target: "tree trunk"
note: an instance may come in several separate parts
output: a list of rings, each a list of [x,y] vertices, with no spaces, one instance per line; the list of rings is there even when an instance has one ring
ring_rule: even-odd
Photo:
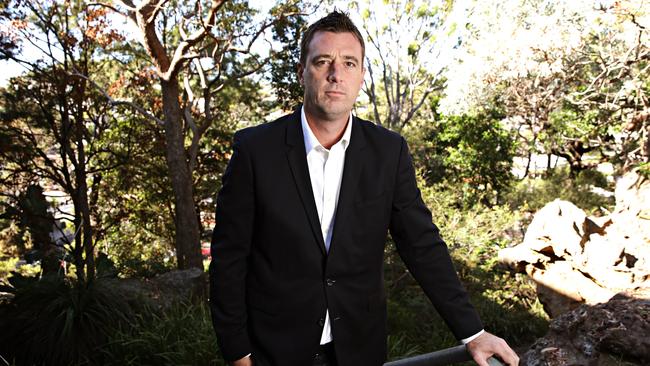
[[[81,282],[85,281],[85,276],[83,254],[83,234],[80,229],[81,224],[81,217],[77,202],[74,202],[74,209],[75,213],[74,224],[75,234],[74,241],[73,258],[75,266],[75,270],[77,277],[77,281]],[[78,200],[78,196],[73,200],[74,201]]]
[[[194,268],[203,268],[200,246],[200,238],[199,227],[193,197],[193,186],[184,146],[184,136],[181,122],[182,116],[179,101],[179,87],[177,79],[174,77],[168,81],[161,79],[166,143],[166,158],[174,195],[175,211],[175,240],[177,263],[179,269]]]
[[[83,233],[82,245],[85,256],[86,278],[90,281],[94,279],[95,275],[94,252],[93,233],[88,200],[86,178],[85,163],[81,163],[82,167],[81,172],[76,172],[80,177],[78,180],[78,197],[79,211],[81,215],[81,230]]]

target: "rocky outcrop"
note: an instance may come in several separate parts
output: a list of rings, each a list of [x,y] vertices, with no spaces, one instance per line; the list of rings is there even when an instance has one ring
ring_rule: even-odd
[[[635,365],[650,365],[650,300],[636,299],[618,295],[606,303],[593,306],[583,305],[554,319],[550,324],[549,331],[545,337],[538,339],[528,351],[522,355],[520,365],[525,366],[584,366]]]
[[[167,272],[150,279],[122,279],[116,278],[108,279],[104,279],[104,283],[121,296],[131,303],[153,306],[155,308],[164,308],[176,302],[190,301],[195,298],[203,298],[206,293],[206,277],[203,271],[195,268],[194,269],[178,270]]]
[[[538,296],[552,318],[583,304],[593,305],[606,302],[616,294],[624,294],[630,297],[647,298],[650,287],[650,182],[635,173],[629,173],[618,180],[616,191],[617,204],[613,213],[604,217],[589,217],[579,208],[567,201],[555,200],[537,212],[527,231],[522,244],[502,250],[499,254],[499,260],[517,271],[526,273],[538,284]]]

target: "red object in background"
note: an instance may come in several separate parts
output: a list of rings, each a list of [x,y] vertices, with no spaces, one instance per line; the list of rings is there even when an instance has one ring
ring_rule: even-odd
[[[211,254],[210,249],[210,243],[202,243],[201,246],[201,253],[204,258],[210,258]]]

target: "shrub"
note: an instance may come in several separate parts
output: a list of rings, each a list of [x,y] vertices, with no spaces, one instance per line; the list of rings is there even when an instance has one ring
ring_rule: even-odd
[[[614,196],[607,197],[594,192],[594,187],[608,190],[612,188],[603,174],[594,170],[585,170],[580,172],[575,179],[571,179],[568,168],[562,167],[554,170],[551,174],[544,178],[534,178],[528,177],[518,183],[511,192],[507,195],[506,200],[512,209],[536,211],[557,198],[571,202],[587,212],[587,214],[598,215],[605,209],[605,211],[611,210],[616,202]]]
[[[173,245],[167,241],[164,237],[157,237],[152,233],[137,226],[136,223],[126,221],[119,226],[119,229],[107,236],[101,245],[101,249],[115,265],[117,271],[121,277],[127,277],[150,278],[169,271],[176,267],[175,255],[172,249]]]
[[[423,121],[406,132],[416,166],[421,170],[424,180],[428,185],[443,184],[453,186],[461,203],[470,206],[479,202],[490,204],[498,203],[502,193],[509,188],[513,180],[511,170],[514,151],[513,135],[502,126],[498,112],[492,112],[475,115],[449,116],[439,116],[434,120]]]
[[[388,348],[387,355],[387,359],[390,361],[415,356],[422,353],[418,345],[414,345],[407,341],[405,334],[394,334],[388,336],[387,341]]]
[[[22,262],[18,257],[2,258],[0,256],[0,282],[5,281],[9,278],[15,273],[25,276],[33,277],[38,275],[41,271],[41,267],[40,262],[36,262],[32,264]]]
[[[149,309],[141,312],[128,324],[124,324],[112,334],[108,343],[99,350],[102,364],[119,366],[132,365],[225,365],[218,352],[216,339],[207,305],[203,303],[177,303],[168,308],[160,311]]]
[[[93,351],[106,340],[115,324],[127,321],[131,316],[131,309],[128,304],[99,280],[83,283],[52,275],[37,279],[14,274],[9,280],[15,297],[6,305],[0,307],[0,353],[7,359],[21,365],[62,365],[79,364],[93,359]]]

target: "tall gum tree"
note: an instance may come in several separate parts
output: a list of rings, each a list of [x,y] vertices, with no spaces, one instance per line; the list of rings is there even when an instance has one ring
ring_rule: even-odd
[[[125,103],[157,122],[163,128],[166,141],[166,161],[174,196],[175,243],[178,268],[203,268],[200,246],[201,226],[194,196],[192,175],[196,165],[196,160],[203,135],[215,122],[213,116],[213,101],[229,81],[246,77],[259,71],[266,65],[273,52],[266,57],[261,57],[252,51],[253,45],[264,38],[266,31],[276,23],[301,13],[300,1],[282,2],[272,8],[267,19],[260,22],[253,21],[254,12],[245,1],[227,1],[223,0],[180,2],[165,0],[150,0],[135,2],[128,0],[117,0],[110,3],[95,3],[95,5],[108,8],[130,20],[139,32],[137,36],[158,79],[161,92],[162,118],[158,118],[144,107],[130,103]],[[105,94],[115,104],[120,102]]]
[[[366,61],[367,75],[363,90],[368,97],[372,109],[370,113],[375,122],[388,128],[399,131],[410,124],[432,95],[441,91],[443,86],[442,73],[446,66],[448,52],[456,43],[454,36],[456,25],[451,15],[453,1],[438,1],[393,0],[384,2],[366,1],[354,1],[349,4],[350,8],[361,15],[362,27],[366,34]]]

